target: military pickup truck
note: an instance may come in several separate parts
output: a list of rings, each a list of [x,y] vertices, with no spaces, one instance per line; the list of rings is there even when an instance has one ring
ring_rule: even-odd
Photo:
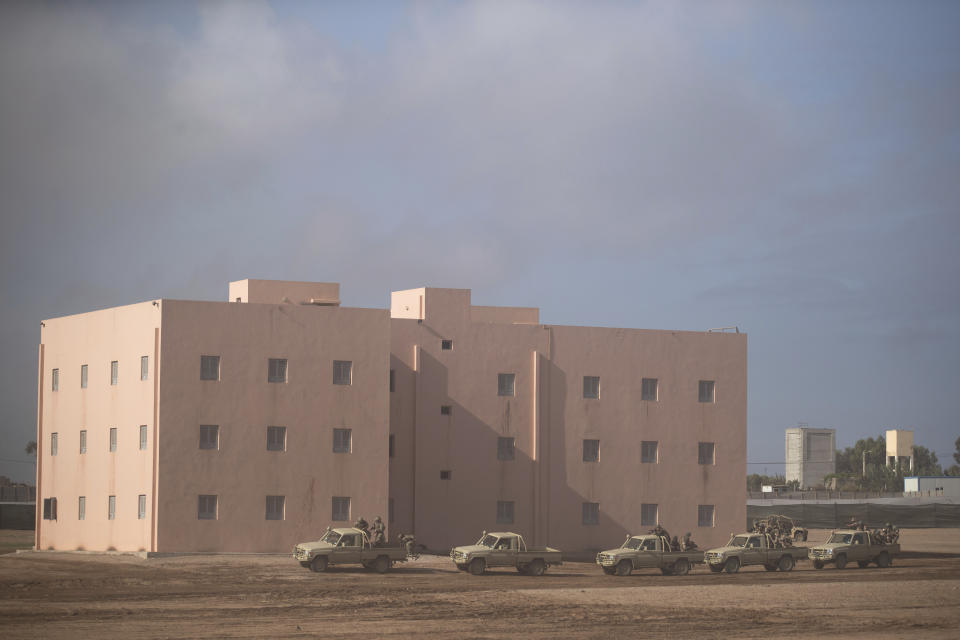
[[[879,567],[884,568],[892,565],[894,556],[900,552],[900,545],[896,543],[888,544],[875,544],[868,531],[856,530],[833,531],[829,539],[824,544],[818,545],[809,549],[809,559],[813,561],[814,569],[821,569],[827,564],[835,564],[836,568],[843,569],[851,561],[856,561],[860,568],[865,568],[871,563],[875,563]]]
[[[358,564],[381,573],[389,571],[393,563],[406,561],[408,553],[406,548],[377,547],[371,545],[366,533],[357,528],[328,528],[323,537],[317,541],[301,543],[294,548],[293,555],[300,565],[315,572],[323,572],[331,565]]]
[[[541,576],[549,566],[563,564],[561,551],[547,547],[528,547],[520,534],[509,532],[484,532],[475,545],[454,547],[449,554],[459,570],[468,571],[474,575],[482,575],[487,568],[514,567],[522,574],[534,576]]]
[[[791,571],[797,560],[807,559],[808,551],[807,547],[779,546],[771,545],[771,535],[764,533],[740,533],[732,536],[726,546],[708,550],[705,554],[705,561],[712,572],[717,573],[724,571],[735,574],[741,567],[753,565],[763,565],[767,571]]]
[[[667,538],[655,535],[629,536],[620,548],[601,552],[596,557],[596,562],[607,575],[628,576],[634,569],[657,568],[665,575],[686,575],[693,564],[702,564],[704,560],[704,552],[700,550],[681,551],[677,552],[670,551],[670,544]]]

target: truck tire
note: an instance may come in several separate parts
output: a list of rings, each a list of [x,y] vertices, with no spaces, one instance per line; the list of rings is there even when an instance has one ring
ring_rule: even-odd
[[[485,560],[482,558],[476,558],[472,560],[469,566],[469,570],[471,574],[477,576],[482,575],[485,571]]]
[[[887,552],[883,551],[878,555],[876,562],[878,567],[883,568],[889,567],[892,563],[892,560]]]
[[[716,573],[720,573],[723,569],[723,565],[708,564],[708,566],[711,572]]]
[[[308,561],[300,561],[299,564],[304,568],[308,568],[309,570],[311,563]]]
[[[768,564],[764,564],[764,569],[769,572],[772,572],[777,570],[777,566],[778,565],[766,563]]]
[[[778,569],[783,572],[788,572],[792,570],[795,565],[795,561],[793,557],[789,555],[782,555],[777,564]]]
[[[835,564],[837,569],[844,569],[847,563],[847,558],[845,554],[841,554],[836,557]]]
[[[814,569],[815,569],[819,570],[824,568],[824,563],[820,560],[814,560],[813,563]]]
[[[629,560],[621,560],[616,566],[615,571],[617,576],[623,577],[628,576],[632,573],[632,562]]]
[[[739,558],[729,558],[726,562],[724,566],[724,570],[728,573],[732,574],[738,572],[741,566]]]
[[[518,573],[522,574],[523,575],[527,575],[528,571],[528,565],[518,565],[516,568]]]
[[[325,556],[317,556],[310,562],[310,567],[313,572],[325,572],[328,566],[328,558]]]
[[[385,573],[389,571],[391,567],[391,561],[388,556],[382,555],[376,558],[372,564],[372,568],[378,573]]]
[[[527,574],[531,576],[538,577],[543,575],[546,570],[546,566],[545,562],[541,559],[535,559],[527,565]]]
[[[682,576],[688,574],[690,570],[690,564],[685,558],[679,558],[674,564],[672,568],[672,574]]]
[[[859,568],[866,568],[869,566],[870,562],[869,560],[858,560],[857,563]]]

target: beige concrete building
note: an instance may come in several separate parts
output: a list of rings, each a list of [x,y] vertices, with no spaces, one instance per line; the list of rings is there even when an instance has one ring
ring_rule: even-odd
[[[679,535],[689,530],[701,544],[717,544],[745,523],[746,423],[746,336],[742,334],[569,327],[540,324],[538,309],[473,306],[469,290],[423,288],[393,293],[390,310],[341,308],[338,284],[246,280],[230,284],[229,302],[156,301],[44,321],[39,352],[38,497],[37,544],[39,548],[171,551],[287,551],[298,541],[316,537],[329,523],[384,514],[392,536],[411,530],[433,550],[475,539],[482,529],[514,529],[533,541],[572,551],[606,547],[660,522]]]

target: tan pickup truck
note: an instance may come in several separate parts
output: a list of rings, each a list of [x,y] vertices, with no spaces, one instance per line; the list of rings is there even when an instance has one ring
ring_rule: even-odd
[[[599,552],[595,561],[607,575],[628,576],[634,569],[657,568],[665,575],[686,575],[693,564],[702,564],[704,560],[704,551],[696,550],[674,552],[670,550],[669,540],[663,536],[651,535],[628,536],[621,548]]]
[[[884,568],[892,565],[894,556],[900,552],[900,545],[896,543],[890,544],[875,544],[871,539],[870,532],[859,530],[839,530],[833,532],[828,540],[823,544],[810,548],[808,557],[813,561],[814,569],[821,569],[827,564],[834,564],[839,569],[843,569],[851,561],[856,561],[860,568],[865,568],[871,563],[875,563],[879,567]]]
[[[514,567],[522,574],[534,576],[541,576],[549,566],[563,564],[561,551],[547,547],[528,547],[520,534],[509,532],[484,532],[475,545],[455,547],[449,554],[459,570],[468,571],[474,575],[482,575],[487,568]]]
[[[808,552],[807,547],[780,546],[773,544],[770,535],[765,533],[740,533],[732,536],[726,546],[708,550],[705,554],[705,561],[712,572],[717,573],[724,571],[735,574],[741,567],[753,565],[763,565],[767,571],[791,571],[797,560],[806,559]]]
[[[406,561],[408,553],[406,548],[371,546],[367,536],[362,530],[354,528],[328,528],[323,537],[318,541],[300,543],[294,548],[293,556],[304,567],[316,572],[323,572],[331,565],[358,564],[381,573],[389,571],[393,563]]]

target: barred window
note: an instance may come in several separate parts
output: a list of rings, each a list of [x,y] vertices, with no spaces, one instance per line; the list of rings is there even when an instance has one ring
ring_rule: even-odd
[[[219,425],[200,425],[199,438],[199,449],[215,450],[219,449]],[[268,436],[268,449],[269,447],[269,434]]]
[[[52,391],[59,391],[59,369],[55,368],[52,371],[51,380],[52,378]]]
[[[600,394],[600,376],[584,376],[583,381],[583,397],[590,399],[598,399]]]
[[[701,380],[699,382],[699,402],[704,403],[711,403],[715,402],[715,381]]]
[[[599,503],[589,502],[582,503],[582,525],[599,525]]]
[[[139,450],[147,450],[147,425],[140,425],[139,430]]]
[[[266,511],[265,520],[284,520],[285,498],[284,496],[266,496]]]
[[[583,442],[582,458],[584,462],[599,462],[599,451],[600,441],[597,439],[584,439]]]
[[[343,361],[335,360],[333,363],[333,384],[338,385],[352,385],[352,361]]]
[[[110,428],[109,435],[109,452],[117,452],[117,428]]]
[[[87,450],[87,430],[80,430],[79,447],[79,454],[85,454]]]
[[[702,465],[711,465],[715,464],[715,443],[711,442],[700,442],[698,448],[698,463]]]
[[[277,359],[271,358],[268,362],[268,382],[273,383],[287,383],[287,359]]]
[[[715,510],[714,505],[698,505],[698,527],[711,527],[715,526]]]
[[[218,495],[198,495],[198,520],[216,520],[218,513]]]
[[[111,376],[110,381],[111,379],[110,385],[118,385],[118,361],[111,361]]]
[[[333,453],[350,453],[352,450],[352,429],[345,429],[339,428],[333,430]]]
[[[82,389],[86,389],[88,385],[88,365],[84,364],[85,365],[81,365],[80,380],[80,385]]]
[[[658,379],[648,378],[642,378],[641,400],[648,401],[658,401]]]
[[[142,494],[138,496],[138,519],[142,520],[146,518],[146,495]]]
[[[56,456],[58,453],[58,433],[54,431],[51,435],[50,452],[51,456]]]
[[[148,380],[149,376],[149,356],[141,356],[141,380],[144,381]]]
[[[220,378],[220,356],[214,355],[201,355],[201,363],[200,380],[218,381]]]
[[[443,415],[450,416],[452,413],[452,409],[451,405],[441,405],[440,410],[440,414]]]
[[[285,451],[286,447],[286,427],[282,426],[267,426],[267,451]]]
[[[658,441],[641,441],[641,463],[658,463]]]
[[[108,498],[108,519],[113,521],[116,517],[116,496],[111,494]]]
[[[57,520],[57,498],[45,498],[43,504],[43,519],[48,520]]]
[[[641,526],[656,526],[658,523],[658,504],[641,504]]]
[[[351,501],[350,497],[335,497],[332,498],[332,515],[331,519],[334,521],[349,521],[350,517],[350,513]]]
[[[500,373],[498,376],[498,396],[515,396],[515,373]]]
[[[450,470],[441,470],[440,473],[440,479],[443,480],[450,480],[452,475],[452,471]]]
[[[515,438],[511,437],[498,437],[497,459],[503,461],[511,461],[515,460]]]
[[[85,520],[85,514],[86,496],[78,496],[78,520]]]
[[[496,524],[514,524],[514,519],[515,501],[497,501]]]
[[[452,350],[452,346],[453,342],[451,339],[442,339],[441,342],[441,349],[444,350]]]

